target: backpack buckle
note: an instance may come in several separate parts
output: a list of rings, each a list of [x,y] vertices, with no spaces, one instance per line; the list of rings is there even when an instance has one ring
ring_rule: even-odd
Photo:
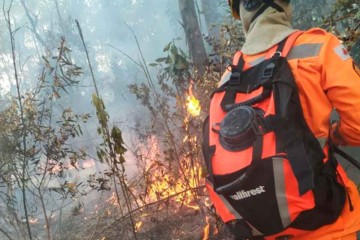
[[[283,54],[279,51],[277,51],[273,54],[272,59],[276,59],[275,60],[281,57],[282,55]]]
[[[275,64],[271,62],[271,63],[268,64],[265,69],[264,69],[262,78],[270,78],[274,75],[273,74],[275,68]]]
[[[240,72],[234,71],[236,72],[232,72],[231,77],[230,75],[229,85],[236,85],[240,84],[240,80],[241,76]]]

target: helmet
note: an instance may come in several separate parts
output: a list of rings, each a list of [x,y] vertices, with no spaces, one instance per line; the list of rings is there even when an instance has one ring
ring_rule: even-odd
[[[240,19],[240,0],[228,0],[228,3],[231,9],[231,12],[232,16],[236,19]]]
[[[264,7],[259,10],[256,14],[256,17],[266,10],[266,8],[271,7],[272,7],[281,12],[285,11],[277,4],[272,0],[228,0],[228,3],[231,9],[232,16],[236,19],[240,19],[240,5],[241,1],[243,1],[244,8],[248,11],[251,11],[256,9],[263,3],[265,3]],[[286,3],[290,3],[290,0],[281,0]]]

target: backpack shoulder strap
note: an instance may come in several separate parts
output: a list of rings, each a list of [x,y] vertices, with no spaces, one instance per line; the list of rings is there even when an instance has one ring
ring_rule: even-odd
[[[238,64],[239,60],[242,55],[242,52],[241,51],[237,51],[234,56],[233,59],[233,60],[232,64],[236,66]]]
[[[232,62],[232,64],[227,68],[230,70],[226,70],[221,79],[218,86],[220,87],[224,87],[229,83],[232,78],[234,82],[235,81],[239,81],[241,73],[245,65],[245,62],[243,58],[243,54],[241,51],[237,51],[234,55]],[[283,56],[287,56],[291,49],[298,36],[302,34],[304,32],[302,31],[296,31],[290,35],[279,43],[268,50],[264,57],[259,57],[265,60],[265,59],[269,59],[277,52],[281,52],[282,57]]]

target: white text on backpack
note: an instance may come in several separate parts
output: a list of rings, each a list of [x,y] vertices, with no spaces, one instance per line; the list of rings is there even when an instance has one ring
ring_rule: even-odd
[[[247,198],[264,193],[265,192],[265,186],[260,186],[256,188],[246,191],[242,190],[235,193],[237,194],[231,195],[230,196],[231,198],[235,200],[239,200]]]

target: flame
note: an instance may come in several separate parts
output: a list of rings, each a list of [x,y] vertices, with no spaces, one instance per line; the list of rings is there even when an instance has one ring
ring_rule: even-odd
[[[209,197],[206,197],[204,201],[204,203],[207,208],[211,208],[212,204],[212,203]]]
[[[209,240],[210,232],[210,221],[208,216],[206,216],[206,226],[204,228],[202,240]]]
[[[181,168],[183,169],[184,173],[179,172],[179,175],[184,174],[188,177],[186,180],[180,177],[175,178],[172,174],[167,173],[162,175],[161,171],[156,171],[152,173],[151,183],[148,189],[148,194],[151,201],[157,201],[165,199],[173,196],[174,201],[184,205],[195,210],[199,210],[199,206],[194,202],[194,192],[190,189],[193,189],[199,186],[198,176],[201,176],[201,168],[197,165],[192,168],[189,167],[189,163],[185,159],[181,164]]]
[[[28,218],[29,223],[32,224],[37,224],[38,223],[38,219],[36,218]]]
[[[186,102],[187,111],[188,111],[190,115],[195,117],[200,115],[201,109],[200,103],[199,100],[194,97],[189,95],[188,97],[187,95],[187,104]]]
[[[82,160],[80,163],[76,162],[72,164],[71,163],[70,161],[58,161],[60,162],[50,159],[48,160],[47,161],[47,166],[43,161],[40,165],[40,169],[44,169],[47,167],[46,171],[52,173],[52,174],[56,174],[65,169],[70,171],[72,170],[76,170],[76,172],[79,168],[80,167],[83,169],[87,169],[94,168],[95,166],[95,161],[92,159],[90,159]]]
[[[187,110],[190,115],[194,117],[199,116],[201,111],[200,101],[194,96],[192,91],[193,83],[192,81],[189,87],[189,93],[186,99],[186,104]]]
[[[219,233],[219,229],[217,225],[215,225],[213,231],[212,235],[215,236],[217,236]]]
[[[117,197],[115,192],[112,192],[112,195],[106,200],[104,201],[107,203],[114,206],[118,206],[118,204]]]
[[[135,231],[139,231],[141,227],[143,224],[143,223],[144,222],[140,221],[136,223],[135,226]]]
[[[80,167],[84,169],[88,168],[92,168],[95,167],[95,161],[92,159],[86,159],[88,160],[83,160],[81,163],[82,166]]]
[[[146,181],[146,186],[144,199],[148,202],[165,201],[174,201],[180,206],[184,205],[195,210],[200,209],[196,201],[195,190],[200,184],[199,179],[202,174],[202,169],[199,163],[191,161],[190,157],[184,157],[180,159],[178,172],[174,172],[162,162],[154,160],[159,158],[159,152],[161,152],[157,137],[149,137],[147,146],[151,146],[149,155],[154,156],[150,158],[153,161],[145,161],[146,166],[144,171],[149,174]],[[166,204],[162,204],[161,208],[166,206]],[[188,138],[192,140],[193,142],[193,138]]]

